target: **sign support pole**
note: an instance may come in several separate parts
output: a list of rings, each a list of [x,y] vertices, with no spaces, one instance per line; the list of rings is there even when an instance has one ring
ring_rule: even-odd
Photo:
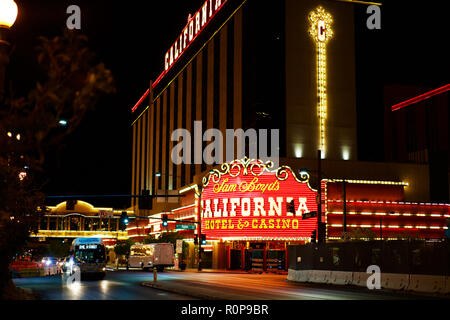
[[[318,203],[317,224],[317,239],[318,243],[321,243],[324,238],[324,235],[322,235],[321,225],[322,217],[321,219],[322,213],[322,187],[321,180],[322,182],[321,165],[322,151],[318,149],[318,186],[319,184],[318,191],[318,199],[319,199]]]

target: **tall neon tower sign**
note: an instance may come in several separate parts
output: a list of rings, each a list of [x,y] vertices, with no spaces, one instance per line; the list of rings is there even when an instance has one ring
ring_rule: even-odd
[[[316,44],[317,56],[317,85],[318,105],[319,131],[319,148],[322,152],[322,156],[325,156],[326,152],[326,130],[327,108],[327,55],[326,46],[328,41],[333,37],[334,33],[331,26],[333,22],[331,14],[327,13],[322,7],[318,7],[315,11],[311,12],[309,16],[310,26],[309,32]]]

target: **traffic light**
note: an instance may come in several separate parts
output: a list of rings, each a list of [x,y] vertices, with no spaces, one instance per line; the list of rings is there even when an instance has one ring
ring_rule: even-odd
[[[311,243],[316,243],[317,237],[317,231],[315,230],[314,229],[311,235]]]
[[[204,234],[202,234],[201,237],[201,243],[202,245],[206,245],[207,243],[206,239],[206,235]]]
[[[128,212],[122,212],[119,223],[120,224],[120,228],[121,230],[125,230],[127,225],[128,225],[129,221],[129,219],[127,213]]]
[[[295,202],[293,199],[291,202],[287,204],[287,212],[289,213],[293,213],[294,217],[296,214],[295,206]]]
[[[150,195],[150,191],[148,190],[143,190],[141,191],[141,195],[139,198],[138,205],[140,210],[152,210],[152,198]]]
[[[198,235],[195,235],[194,240],[194,245],[198,245]]]
[[[162,215],[162,225],[163,227],[167,227],[168,225],[168,216],[169,215],[166,214]]]

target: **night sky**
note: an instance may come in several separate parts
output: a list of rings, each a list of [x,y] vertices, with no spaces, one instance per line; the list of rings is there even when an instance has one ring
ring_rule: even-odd
[[[35,50],[38,35],[50,37],[61,34],[67,19],[66,8],[70,5],[79,5],[82,12],[82,32],[89,37],[89,46],[112,72],[116,80],[117,94],[104,100],[84,120],[77,132],[66,141],[60,152],[48,156],[51,160],[47,169],[51,180],[45,190],[51,195],[82,194],[129,194],[131,182],[131,108],[146,90],[151,79],[156,79],[163,69],[163,56],[179,35],[187,20],[188,14],[197,11],[205,0],[163,1],[105,1],[101,0],[81,1],[16,0],[19,7],[19,16],[13,28],[15,46],[7,76],[13,81],[16,92],[26,94],[35,84],[37,66]],[[449,27],[445,2],[421,2],[422,6],[412,5],[410,1],[389,0],[382,3],[382,31],[369,31],[366,27],[366,5],[346,4],[356,7],[357,74],[359,134],[359,156],[361,160],[383,161],[383,86],[394,83],[425,85],[436,87],[449,83],[450,73],[449,51],[447,47]],[[96,205],[113,205],[117,207],[127,207],[127,201],[92,201]]]

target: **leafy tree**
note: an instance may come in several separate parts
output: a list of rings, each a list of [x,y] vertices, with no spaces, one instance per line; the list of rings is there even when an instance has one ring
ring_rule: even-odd
[[[38,60],[42,73],[34,89],[26,97],[15,97],[12,91],[5,100],[0,102],[0,298],[5,289],[12,286],[8,268],[15,254],[23,248],[30,234],[38,231],[38,219],[46,212],[45,197],[41,191],[47,178],[43,170],[48,152],[58,147],[65,137],[75,131],[86,113],[94,107],[103,95],[115,92],[114,81],[111,73],[103,63],[97,63],[94,56],[87,46],[87,38],[78,32],[66,30],[63,35],[50,39],[39,37]],[[59,123],[63,118],[69,125],[63,128]]]
[[[67,241],[65,242],[64,242],[60,240],[51,240],[49,244],[47,252],[49,256],[52,256],[58,258],[63,258],[69,256],[70,246],[71,248],[71,243]]]
[[[130,254],[130,250],[131,246],[135,243],[131,240],[129,239],[125,241],[121,241],[117,242],[114,248],[114,251],[117,256],[125,256],[128,258]]]

